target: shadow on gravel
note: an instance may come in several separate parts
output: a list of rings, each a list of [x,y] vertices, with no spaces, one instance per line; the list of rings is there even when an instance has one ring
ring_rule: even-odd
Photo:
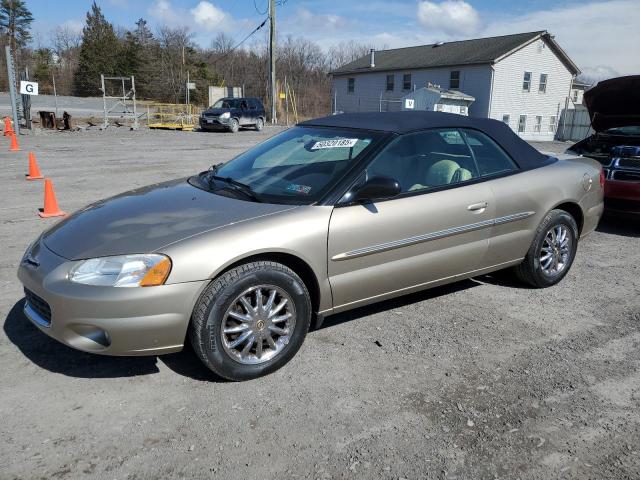
[[[601,220],[596,230],[599,232],[610,234],[635,238],[640,238],[640,221],[636,219],[611,216],[606,214]]]
[[[46,370],[72,377],[83,378],[111,378],[128,377],[158,373],[158,358],[171,370],[181,375],[203,381],[221,381],[201,363],[190,348],[185,348],[182,352],[160,356],[128,357],[114,357],[85,353],[71,348],[49,337],[40,331],[23,315],[24,298],[14,305],[4,322],[4,332],[12,343],[33,363]]]
[[[481,283],[470,279],[406,295],[377,303],[365,306],[352,310],[327,317],[320,328],[320,330],[338,325],[370,315],[386,311],[400,308],[424,301],[471,288],[481,285]]]

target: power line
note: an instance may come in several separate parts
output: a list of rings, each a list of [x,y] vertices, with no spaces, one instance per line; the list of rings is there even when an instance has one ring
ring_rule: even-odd
[[[228,51],[221,57],[215,60],[213,63],[214,64],[226,58],[238,48],[253,35],[263,27],[264,27],[270,17],[267,18],[251,32],[247,36]]]
[[[264,11],[260,11],[258,8],[256,0],[252,0],[254,1],[254,7],[257,13],[262,16],[262,15],[266,15],[268,11],[268,0],[267,1],[267,7],[265,7]]]

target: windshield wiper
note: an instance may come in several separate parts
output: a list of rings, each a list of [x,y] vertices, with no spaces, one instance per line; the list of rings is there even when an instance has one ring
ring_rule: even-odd
[[[220,181],[232,186],[236,190],[241,192],[251,199],[256,202],[261,202],[261,201],[250,186],[244,183],[238,181],[230,177],[226,177],[220,176],[214,174],[210,174],[208,178],[209,180],[209,184],[211,187],[211,180],[215,180]],[[211,171],[217,171],[217,167],[216,170]]]

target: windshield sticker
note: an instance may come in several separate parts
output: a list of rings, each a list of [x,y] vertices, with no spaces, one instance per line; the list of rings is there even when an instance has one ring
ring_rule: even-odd
[[[287,185],[286,190],[289,191],[302,194],[307,195],[310,193],[312,187],[303,185],[293,184],[294,183]]]
[[[347,137],[343,139],[324,140],[315,142],[311,149],[312,150],[324,149],[331,148],[350,148],[354,146],[358,142],[357,138],[348,139]]]

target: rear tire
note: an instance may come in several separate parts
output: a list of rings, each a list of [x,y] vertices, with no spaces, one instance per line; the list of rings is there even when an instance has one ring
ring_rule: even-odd
[[[237,119],[232,119],[229,121],[229,125],[228,128],[231,133],[235,133],[238,132],[239,128],[239,123]]]
[[[536,288],[545,288],[556,284],[562,280],[571,267],[576,253],[579,233],[576,221],[570,214],[563,210],[552,210],[545,217],[539,226],[531,246],[522,263],[514,268],[515,275],[522,281]]]
[[[257,261],[238,266],[215,279],[205,290],[195,306],[191,321],[190,338],[194,349],[201,361],[218,376],[235,381],[253,379],[275,371],[287,363],[299,350],[308,332],[312,311],[310,296],[304,283],[297,274],[284,265],[269,261]],[[245,334],[245,340],[240,339]],[[269,303],[273,291],[273,298]]]

